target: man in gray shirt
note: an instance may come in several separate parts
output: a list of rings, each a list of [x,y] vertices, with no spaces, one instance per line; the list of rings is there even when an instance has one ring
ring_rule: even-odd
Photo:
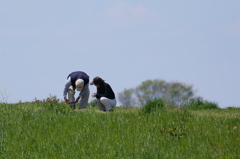
[[[79,108],[77,109],[83,109],[87,107],[90,92],[89,89],[89,76],[84,72],[80,71],[76,71],[71,73],[70,73],[67,78],[63,92],[64,99],[67,104],[70,104],[71,108],[75,109],[76,108],[75,105],[80,100]],[[75,96],[75,90],[80,91],[80,92],[75,101],[75,99],[74,94]],[[68,99],[67,97],[68,94]]]

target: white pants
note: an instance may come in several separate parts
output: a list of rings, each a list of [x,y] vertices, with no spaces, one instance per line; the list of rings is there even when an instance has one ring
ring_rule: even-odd
[[[81,96],[79,104],[79,108],[77,109],[83,109],[87,107],[88,102],[90,93],[88,85],[86,85],[81,92]],[[75,96],[75,91],[71,85],[68,90],[68,99],[70,103],[74,103],[75,102],[75,98],[74,94]]]
[[[115,107],[117,102],[116,103],[116,99],[111,99],[104,97],[99,98],[101,99],[97,99],[97,103],[99,110],[104,111],[108,111]]]

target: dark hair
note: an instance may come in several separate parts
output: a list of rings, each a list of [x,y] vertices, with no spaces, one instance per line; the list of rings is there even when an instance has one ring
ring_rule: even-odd
[[[93,85],[93,84],[98,85],[103,85],[105,83],[103,79],[97,76],[97,78],[96,76],[90,84]]]

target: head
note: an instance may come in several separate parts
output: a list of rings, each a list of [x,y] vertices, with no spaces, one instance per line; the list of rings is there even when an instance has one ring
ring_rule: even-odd
[[[75,83],[77,91],[81,91],[83,89],[84,85],[84,80],[82,79],[77,79]]]
[[[103,83],[104,85],[104,80],[101,78],[97,76],[97,78],[96,76],[93,80],[90,84],[90,85],[101,86]]]

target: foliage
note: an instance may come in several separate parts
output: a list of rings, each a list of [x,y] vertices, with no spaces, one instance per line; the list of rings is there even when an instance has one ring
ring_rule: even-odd
[[[70,109],[64,113],[57,113],[51,109],[47,109],[42,105],[48,103],[20,103],[16,104],[0,104],[0,158],[16,158],[20,159],[31,158],[103,158],[107,159],[114,158],[118,159],[123,158],[170,158],[175,159],[198,158],[238,158],[240,155],[240,140],[239,136],[240,132],[240,112],[232,118],[231,116],[215,117],[209,116],[208,110],[204,110],[208,116],[197,115],[196,112],[202,112],[202,110],[191,111],[184,109],[157,109],[151,112],[151,114],[142,113],[142,108],[132,108],[126,107],[116,108],[114,113],[104,113],[100,112],[94,107],[83,110],[74,110]],[[218,110],[224,115],[225,111],[231,112],[236,112],[236,110]],[[59,103],[60,105],[65,103]]]
[[[164,101],[161,99],[156,99],[152,100],[149,100],[146,104],[142,109],[144,113],[146,113],[150,114],[150,113],[158,110],[164,108]]]
[[[91,107],[96,107],[97,105],[97,100],[96,99],[92,99],[89,104]]]
[[[65,113],[70,110],[68,109],[70,108],[69,105],[67,105],[62,101],[55,96],[49,95],[50,96],[45,99],[41,100],[36,98],[29,102],[25,102],[19,101],[19,104],[35,104],[39,106],[43,109],[46,109],[53,112],[58,113]]]
[[[4,103],[4,104],[8,103],[8,99],[10,94],[8,93],[7,92],[5,87],[3,93],[1,90],[0,92],[1,96],[0,103]]]
[[[192,99],[184,106],[186,107],[184,108],[197,110],[202,109],[214,109],[218,108],[218,107],[217,103],[206,101],[208,100],[204,100],[201,98],[194,98],[196,99]]]
[[[230,106],[225,109],[234,110],[240,110],[240,107],[235,107],[231,106],[233,107]]]
[[[121,93],[118,94],[118,98],[120,102],[124,105],[133,106],[141,106],[145,105],[148,100],[157,99],[162,99],[168,103],[170,103],[175,106],[179,106],[186,102],[194,96],[194,91],[192,90],[192,86],[177,82],[166,82],[162,80],[156,80],[148,80],[143,82],[138,86],[134,89],[126,89]]]
[[[118,100],[122,102],[120,103],[122,103],[126,106],[134,106],[135,102],[133,99],[133,95],[134,89],[124,89],[124,91],[118,94]]]

